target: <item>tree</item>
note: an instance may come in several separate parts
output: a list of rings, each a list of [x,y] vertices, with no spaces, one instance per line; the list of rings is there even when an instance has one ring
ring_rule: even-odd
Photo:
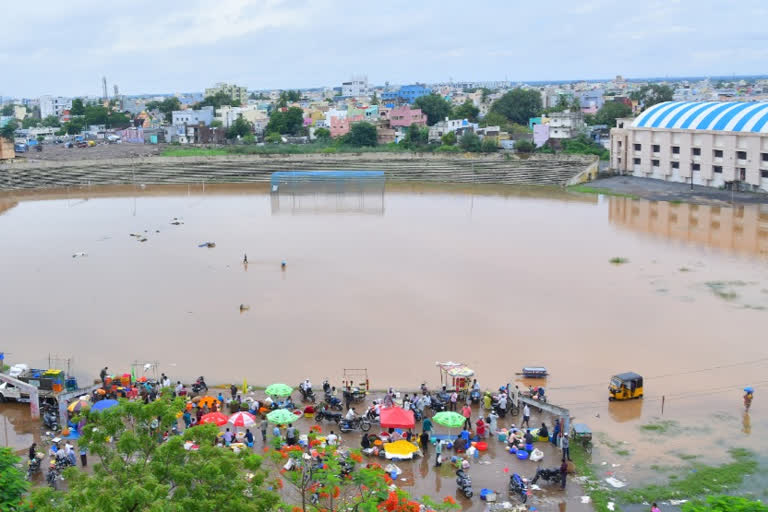
[[[215,112],[224,105],[229,106],[236,107],[241,105],[241,101],[238,99],[233,99],[228,93],[221,91],[213,95],[207,96],[200,102],[195,105],[195,109],[207,106],[212,106]]]
[[[443,145],[445,145],[452,146],[456,144],[457,140],[456,133],[452,131],[445,134],[441,137],[441,141]]]
[[[89,413],[78,444],[86,448],[95,460],[92,474],[73,467],[65,470],[68,491],[56,492],[49,488],[38,488],[32,493],[31,502],[36,511],[48,512],[67,510],[86,512],[176,511],[191,510],[206,512],[233,512],[240,511],[263,512],[275,509],[280,498],[263,487],[268,474],[262,468],[262,458],[247,450],[238,454],[214,445],[219,430],[215,425],[201,425],[188,429],[180,436],[171,436],[167,442],[160,442],[163,433],[170,430],[184,406],[183,399],[173,399],[167,394],[151,403],[121,401],[119,405],[105,411]],[[196,450],[184,449],[187,441],[200,447]]]
[[[563,94],[559,94],[558,101],[556,107],[555,106],[556,111],[560,112],[568,110],[570,106],[570,101],[567,95]]]
[[[377,144],[377,133],[375,125],[365,122],[357,122],[352,125],[349,132],[344,137],[344,142],[347,144],[358,147],[369,146],[374,148]]]
[[[154,110],[156,109],[162,113],[166,122],[170,123],[172,120],[172,112],[181,110],[181,102],[177,97],[173,96],[165,99],[160,102],[156,101],[151,101],[146,104],[146,108],[149,110]]]
[[[534,152],[536,148],[535,144],[531,141],[526,139],[515,140],[514,148],[516,152],[523,153],[529,153]]]
[[[481,149],[481,142],[479,136],[473,132],[469,131],[463,134],[459,141],[459,143],[462,149],[468,152],[479,152]]]
[[[231,125],[227,133],[227,139],[235,139],[239,137],[243,137],[251,133],[252,128],[250,123],[241,116],[238,117]]]
[[[542,107],[541,97],[538,91],[530,89],[526,90],[521,88],[517,88],[506,93],[492,104],[491,111],[499,113],[503,115],[509,120],[518,124],[527,125],[530,118],[538,116],[540,114]]]
[[[40,126],[41,122],[39,119],[31,118],[32,117],[28,117],[22,120],[22,128],[31,128]]]
[[[70,110],[71,115],[76,116],[81,116],[85,114],[85,108],[83,100],[80,98],[75,98],[72,102],[72,106]]]
[[[649,84],[643,86],[639,89],[630,93],[630,98],[639,103],[646,109],[656,104],[667,101],[672,101],[673,97],[674,91],[670,86],[658,84]]]
[[[109,128],[125,128],[131,125],[131,121],[129,117],[124,113],[120,112],[110,112],[107,117],[107,123],[106,123]]]
[[[81,133],[85,125],[84,117],[77,117],[72,119],[68,122],[64,123],[60,131],[68,135],[75,135]]]
[[[42,126],[45,127],[60,127],[61,125],[59,118],[54,115],[50,115],[52,116],[48,116],[41,121]]]
[[[428,145],[429,137],[429,131],[427,128],[419,126],[418,124],[413,123],[409,127],[404,140],[403,143],[406,148],[414,149]]]
[[[17,467],[21,459],[16,456],[10,448],[4,447],[0,447],[0,510],[5,511],[12,511],[21,510],[23,505],[21,504],[22,498],[28,487],[28,483],[23,472]]]
[[[9,120],[0,130],[0,136],[8,140],[12,141],[14,140],[15,132],[18,128],[18,122],[14,119]]]
[[[478,124],[482,127],[493,126],[499,126],[502,131],[509,131],[510,122],[504,115],[497,112],[490,112],[481,119]]]
[[[571,101],[570,106],[570,110],[573,112],[577,112],[581,111],[582,107],[580,98],[576,96],[574,96]]]
[[[768,506],[760,501],[752,501],[746,498],[733,496],[720,495],[707,497],[705,501],[696,501],[684,503],[681,509],[683,512],[768,512]]]
[[[610,128],[616,126],[616,119],[630,116],[632,113],[632,108],[623,103],[615,101],[610,101],[605,103],[595,115],[594,120],[596,124],[605,124]]]
[[[467,99],[464,103],[455,108],[453,112],[453,117],[456,119],[466,119],[471,122],[476,122],[479,114],[479,108],[475,106],[471,100]]]
[[[498,143],[495,138],[491,137],[484,137],[481,144],[481,151],[485,153],[489,153],[498,151]]]
[[[314,134],[317,139],[321,141],[326,141],[330,140],[331,136],[330,130],[329,129],[320,127],[322,128],[319,128],[315,129]]]
[[[374,91],[373,96],[371,100],[371,105],[377,105],[380,103],[376,91]]]
[[[215,120],[210,123],[210,127],[214,128],[218,128],[223,127],[223,122],[220,120]]]
[[[428,125],[432,125],[450,116],[452,110],[450,104],[443,97],[433,93],[428,95],[422,96],[416,99],[413,104],[413,108],[420,108],[423,113],[427,116],[427,121]]]
[[[3,106],[1,111],[0,112],[1,116],[13,116],[14,114],[14,105],[12,104],[7,104]]]
[[[280,134],[276,132],[268,132],[265,138],[265,142],[275,144],[282,142],[282,138]]]
[[[284,111],[277,109],[272,112],[265,131],[269,133],[287,134],[292,135],[298,135],[302,133],[304,124],[303,110],[298,107],[291,107]]]

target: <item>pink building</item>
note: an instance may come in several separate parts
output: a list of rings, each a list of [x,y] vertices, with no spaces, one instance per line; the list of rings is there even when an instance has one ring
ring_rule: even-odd
[[[409,105],[404,105],[404,106],[393,108],[388,113],[388,117],[391,128],[400,127],[408,127],[414,124],[421,126],[427,126],[427,116],[422,113],[421,109],[411,109]]]
[[[330,119],[330,127],[331,137],[336,137],[346,135],[350,130],[350,125],[353,123],[365,120],[364,115],[358,115],[350,118],[341,118],[333,116]]]

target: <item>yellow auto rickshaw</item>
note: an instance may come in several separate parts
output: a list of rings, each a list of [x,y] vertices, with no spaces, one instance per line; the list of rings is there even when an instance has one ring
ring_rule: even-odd
[[[633,372],[628,372],[615,375],[611,378],[609,388],[609,400],[625,400],[639,398],[643,398],[643,377]]]

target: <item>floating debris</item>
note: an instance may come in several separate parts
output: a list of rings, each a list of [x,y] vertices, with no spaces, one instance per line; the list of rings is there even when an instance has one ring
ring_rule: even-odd
[[[214,242],[212,242],[208,241],[210,242],[205,242],[198,245],[199,248],[203,248],[205,247],[210,248],[214,248],[216,247],[216,243]]]
[[[77,252],[73,254],[72,255],[73,258],[80,257],[86,257],[88,256],[87,253],[83,252]]]
[[[244,312],[250,310],[250,306],[246,304],[240,304],[239,308],[240,312]]]
[[[609,260],[609,262],[615,265],[625,264],[629,262],[629,258],[619,257],[614,257]]]

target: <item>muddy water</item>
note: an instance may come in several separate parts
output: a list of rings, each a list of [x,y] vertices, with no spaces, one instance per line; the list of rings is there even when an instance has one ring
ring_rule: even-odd
[[[386,193],[320,194],[274,198],[265,187],[101,189],[3,197],[4,212],[0,216],[0,324],[3,330],[2,347],[9,361],[42,365],[49,353],[72,355],[78,376],[92,378],[103,365],[125,372],[133,360],[156,360],[172,378],[190,379],[202,373],[211,382],[296,383],[303,378],[340,380],[343,368],[367,368],[373,387],[416,387],[423,381],[438,384],[437,360],[460,360],[475,369],[481,385],[492,388],[513,379],[525,365],[546,365],[552,376],[546,381],[552,402],[570,407],[572,415],[600,434],[594,457],[620,476],[654,478],[649,464],[680,464],[679,453],[702,455],[704,460],[723,460],[723,446],[742,445],[765,451],[767,419],[759,390],[768,384],[765,333],[768,315],[768,210],[755,204],[735,209],[577,196],[539,189],[387,185]],[[608,405],[606,387],[611,374],[630,370],[646,375],[645,400]],[[742,417],[740,391],[747,384],[758,388],[750,417]],[[663,435],[638,428],[658,417],[674,422]],[[20,448],[28,442],[14,420],[10,421],[22,435],[9,442]],[[630,260],[621,266],[608,263],[613,256]],[[216,242],[216,248],[198,248],[205,241]],[[183,225],[170,225],[174,217],[183,219]],[[142,244],[131,233],[147,236]]]

